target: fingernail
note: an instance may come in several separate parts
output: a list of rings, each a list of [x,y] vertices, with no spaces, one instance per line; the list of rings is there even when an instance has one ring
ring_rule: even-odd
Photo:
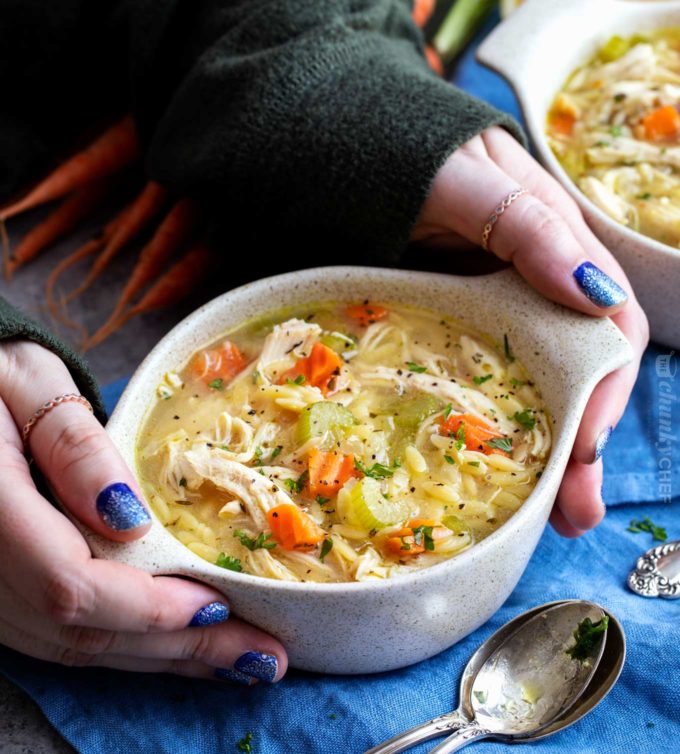
[[[218,668],[214,670],[214,676],[220,680],[224,680],[234,682],[241,685],[250,686],[256,682],[254,678],[237,670]]]
[[[97,497],[96,504],[97,511],[104,522],[108,527],[116,531],[124,531],[133,529],[149,522],[151,518],[147,510],[127,484],[121,483],[114,483],[102,490]]]
[[[595,452],[594,461],[597,461],[603,454],[612,433],[614,427],[610,426],[603,430],[597,438],[595,444]]]
[[[591,262],[584,262],[573,272],[573,276],[586,297],[599,307],[611,307],[626,301],[629,295],[610,277]]]
[[[253,651],[249,651],[239,657],[233,665],[236,669],[250,676],[269,683],[273,682],[278,670],[278,662],[276,657],[258,652]]]
[[[203,607],[196,612],[189,623],[189,627],[204,627],[225,622],[229,616],[229,610],[227,606],[219,601],[215,601]]]

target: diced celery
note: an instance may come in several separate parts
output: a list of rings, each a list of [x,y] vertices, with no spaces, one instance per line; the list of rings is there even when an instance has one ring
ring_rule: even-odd
[[[620,58],[627,53],[632,46],[632,40],[627,40],[617,35],[610,38],[600,50],[599,55],[600,59],[604,62],[612,62]]]
[[[416,430],[422,422],[430,416],[443,408],[444,403],[433,396],[423,393],[418,393],[410,397],[403,397],[395,401],[391,402],[384,413],[390,413],[394,418],[394,422],[397,427],[404,430]]]
[[[450,529],[453,533],[458,535],[463,534],[470,534],[470,527],[460,518],[454,515],[445,515],[442,520],[443,525]]]
[[[315,437],[321,437],[329,433],[335,441],[341,440],[352,426],[356,425],[356,420],[350,411],[340,404],[330,401],[321,401],[306,407],[301,413],[297,423],[296,432],[298,441],[303,444]]]
[[[326,333],[319,338],[320,342],[324,345],[330,348],[337,353],[341,354],[346,351],[353,350],[356,346],[356,340],[351,336],[336,332]]]
[[[387,499],[383,494],[380,482],[370,477],[365,477],[360,480],[348,491],[346,500],[345,513],[349,524],[370,530],[377,529],[400,522],[408,516],[408,508],[405,502]]]

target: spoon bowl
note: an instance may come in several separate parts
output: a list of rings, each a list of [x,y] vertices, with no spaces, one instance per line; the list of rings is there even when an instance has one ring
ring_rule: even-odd
[[[517,742],[538,740],[572,725],[597,706],[609,692],[619,677],[624,664],[626,651],[623,629],[615,617],[593,603],[577,600],[552,602],[536,607],[517,616],[500,628],[476,650],[466,665],[460,682],[460,705],[457,710],[440,716],[413,728],[369,750],[365,754],[397,754],[421,742],[446,735],[451,735],[441,746],[450,745],[446,750],[438,746],[433,752],[452,751],[475,738],[480,738],[479,732],[485,730],[484,736]],[[571,621],[564,638],[571,637],[579,621],[572,621],[575,616],[581,615],[597,619],[606,614],[609,618],[609,625],[603,641],[599,642],[595,658],[591,658],[591,668],[584,668],[581,691],[571,703],[558,710],[554,717],[546,721],[547,714],[542,716],[543,723],[533,729],[508,734],[492,730],[479,724],[476,717],[491,700],[483,695],[484,689],[477,683],[482,671],[491,660],[511,644],[521,648],[523,636],[536,627],[531,621],[561,606],[565,609],[559,616],[568,616]],[[541,687],[525,680],[524,687],[519,694],[535,696]],[[450,748],[452,738],[461,736],[464,729],[468,738],[455,743],[455,748]],[[482,692],[475,696],[474,691]]]

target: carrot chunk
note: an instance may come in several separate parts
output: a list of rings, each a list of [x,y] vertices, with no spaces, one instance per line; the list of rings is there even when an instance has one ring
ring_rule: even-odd
[[[285,549],[290,550],[305,551],[313,549],[318,543],[326,537],[325,532],[304,512],[294,505],[290,504],[281,504],[267,511],[267,520],[271,530],[273,538]]]
[[[347,481],[354,476],[360,476],[360,472],[356,471],[353,454],[344,455],[336,451],[322,451],[314,447],[309,451],[308,460],[308,471],[309,477],[305,490],[305,494],[312,499],[319,495],[325,498],[332,497],[337,494]]]
[[[576,119],[572,114],[564,112],[552,112],[549,117],[549,124],[552,130],[557,133],[562,135],[569,136],[572,134]]]
[[[680,114],[674,106],[669,105],[654,110],[647,114],[642,120],[642,124],[645,130],[646,137],[651,140],[656,141],[668,139],[675,137],[680,130]]]
[[[345,310],[345,314],[350,318],[354,320],[363,327],[367,326],[386,317],[389,313],[387,309],[378,305],[367,302],[366,303],[348,306]]]
[[[451,533],[439,521],[426,519],[412,519],[407,522],[406,526],[396,532],[385,541],[385,546],[388,552],[401,557],[416,555],[428,551],[436,551],[436,540],[446,538]],[[431,528],[431,542],[427,540],[425,528]]]
[[[191,371],[195,378],[204,381],[207,385],[220,380],[219,387],[229,382],[244,369],[248,361],[235,344],[227,340],[217,348],[201,351],[192,360],[190,366]]]
[[[489,440],[504,438],[503,434],[488,426],[483,420],[472,414],[451,414],[447,417],[441,416],[439,423],[439,434],[446,436],[455,436],[462,426],[464,433],[465,445],[468,450],[478,451],[488,455],[495,453],[510,457],[510,453],[488,445]]]
[[[284,373],[278,383],[283,384],[290,380],[302,384],[320,388],[325,396],[330,390],[331,380],[338,374],[343,362],[339,355],[335,351],[320,343],[315,343],[309,356],[298,360],[294,367]]]
[[[423,28],[429,20],[433,13],[436,5],[436,0],[414,0],[413,4],[412,15],[413,21],[419,28]]]

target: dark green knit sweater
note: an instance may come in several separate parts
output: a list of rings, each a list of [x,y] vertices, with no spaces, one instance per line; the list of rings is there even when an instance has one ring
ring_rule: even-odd
[[[182,195],[198,197],[210,210],[216,226],[216,245],[223,250],[225,289],[244,279],[233,268],[287,242],[295,243],[295,259],[278,253],[278,262],[245,268],[249,277],[308,264],[397,263],[437,170],[453,150],[490,125],[501,124],[521,139],[518,127],[510,118],[447,84],[431,72],[422,54],[422,37],[411,21],[411,0],[96,0],[7,0],[0,29],[0,80],[7,83],[0,115],[0,200],[36,175],[68,143],[68,136],[105,114],[132,107],[146,147],[148,175]],[[83,374],[81,362],[39,328],[1,304],[0,337],[31,337],[55,348],[77,373]],[[81,388],[91,389],[89,377],[81,377]]]

